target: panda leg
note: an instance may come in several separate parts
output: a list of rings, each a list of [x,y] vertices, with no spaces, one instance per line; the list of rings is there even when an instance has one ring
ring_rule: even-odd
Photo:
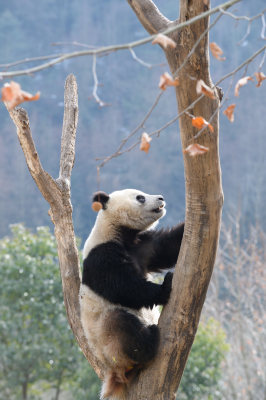
[[[151,361],[155,356],[157,352],[159,343],[159,330],[157,325],[146,326],[134,315],[123,309],[116,309],[109,314],[105,322],[105,332],[111,337],[115,337],[117,340],[123,353],[125,354],[127,359],[129,359],[134,363],[143,365]],[[127,366],[131,368],[131,365]]]

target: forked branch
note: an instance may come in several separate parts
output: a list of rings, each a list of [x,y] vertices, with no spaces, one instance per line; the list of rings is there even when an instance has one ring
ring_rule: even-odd
[[[65,305],[69,322],[75,336],[84,354],[99,376],[102,376],[104,368],[95,358],[88,346],[80,321],[79,298],[80,276],[79,256],[76,244],[72,220],[72,208],[70,196],[70,179],[75,156],[75,140],[78,116],[78,103],[77,86],[74,74],[67,77],[65,88],[64,117],[61,144],[60,171],[58,180],[55,180],[43,169],[33,140],[29,124],[29,119],[26,111],[20,108],[9,112],[11,117],[17,128],[17,134],[30,172],[36,184],[44,197],[50,205],[50,215],[55,227],[55,232],[58,248],[58,253]]]
[[[130,5],[136,14],[138,18],[149,34],[155,34],[163,30],[166,30],[169,26],[170,21],[162,14],[154,3],[150,0],[128,0],[129,5]]]

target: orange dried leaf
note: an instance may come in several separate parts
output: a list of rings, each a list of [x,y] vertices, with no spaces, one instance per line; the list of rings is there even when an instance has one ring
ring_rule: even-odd
[[[92,207],[93,211],[98,212],[103,208],[102,204],[100,202],[96,201],[92,203]]]
[[[158,44],[165,48],[166,49],[167,47],[174,48],[176,47],[176,42],[167,36],[163,34],[158,34],[152,42],[152,44]]]
[[[266,77],[263,72],[255,72],[255,74],[254,74],[257,80],[257,82],[256,87],[260,87],[262,83],[262,81],[266,79]]]
[[[213,99],[217,98],[215,96],[214,89],[212,89],[208,86],[207,86],[203,80],[198,80],[196,86],[196,90],[197,94],[203,94],[208,97],[212,99]]]
[[[220,61],[224,61],[226,59],[225,57],[221,57],[222,53],[223,55],[223,51],[215,42],[211,42],[209,46],[212,54],[214,57]]]
[[[209,151],[209,148],[206,147],[196,143],[188,146],[183,152],[184,153],[186,153],[193,157],[197,155],[201,155],[204,154]]]
[[[235,96],[239,96],[239,91],[240,87],[241,87],[247,84],[249,80],[253,81],[253,78],[251,76],[247,76],[245,77],[244,77],[238,80],[238,81],[235,87],[235,91],[234,92]]]
[[[212,125],[202,117],[193,117],[192,120],[192,125],[198,129],[200,130],[201,129],[205,127],[208,127],[211,132],[214,132],[214,129]]]
[[[2,101],[6,102],[7,107],[10,111],[11,110],[18,105],[25,101],[31,101],[38,100],[40,96],[40,92],[38,92],[34,95],[31,94],[22,90],[19,84],[13,81],[9,82],[11,83],[6,83],[2,89]]]
[[[4,86],[1,91],[2,93],[2,98],[1,100],[5,102],[11,101],[13,97],[13,93],[11,87],[9,86]]]
[[[153,139],[145,132],[144,132],[141,137],[140,149],[141,151],[145,151],[147,154],[150,148],[150,141]]]
[[[226,108],[227,109],[223,111],[223,114],[226,115],[230,122],[234,122],[234,110],[236,106],[236,104],[232,104],[230,105]]]
[[[179,79],[177,78],[173,79],[169,73],[167,72],[166,72],[160,76],[159,87],[162,90],[167,90],[165,89],[169,86],[178,86],[179,84]]]

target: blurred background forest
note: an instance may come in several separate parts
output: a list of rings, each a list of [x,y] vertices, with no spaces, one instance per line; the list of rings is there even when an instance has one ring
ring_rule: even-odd
[[[235,99],[231,89],[229,104],[236,101],[235,122],[231,124],[221,112],[220,119],[220,152],[225,200],[223,214],[223,232],[217,266],[203,316],[203,342],[196,347],[202,352],[191,358],[191,374],[184,377],[180,399],[264,399],[266,394],[265,373],[265,311],[265,273],[266,189],[265,82],[259,89],[250,81],[241,91],[240,97]],[[25,295],[33,271],[26,267],[29,256],[33,267],[38,259],[50,272],[40,278],[44,282],[60,282],[56,267],[56,254],[48,232],[43,227],[36,232],[43,244],[27,248],[26,241],[34,241],[20,224],[10,232],[10,224],[22,223],[32,229],[41,226],[53,228],[48,215],[48,206],[36,188],[28,171],[15,132],[15,128],[3,104],[0,108],[0,239],[12,234],[11,239],[2,239],[0,249],[1,278],[5,283],[1,301],[1,332],[2,348],[0,362],[0,400],[35,399],[44,398],[40,391],[53,390],[51,395],[45,395],[47,399],[61,399],[62,384],[70,399],[97,399],[97,378],[89,378],[87,367],[72,340],[71,336],[64,338],[64,349],[59,346],[58,333],[68,329],[63,308],[48,316],[59,325],[50,334],[42,323],[34,347],[26,340],[15,340],[37,312],[29,308],[46,291],[44,286],[37,286],[35,295]],[[135,49],[137,56],[154,66],[151,70],[135,61],[128,50],[113,53],[97,59],[98,95],[108,106],[100,107],[92,97],[93,86],[92,57],[72,59],[31,76],[13,78],[26,90],[32,93],[41,90],[40,101],[23,105],[28,111],[33,135],[44,168],[56,178],[58,173],[61,131],[62,126],[64,81],[67,75],[72,72],[76,75],[79,89],[79,116],[75,165],[72,175],[72,197],[75,232],[82,244],[96,219],[90,205],[91,194],[97,189],[97,157],[104,157],[114,152],[123,138],[136,127],[152,105],[157,94],[160,74],[168,70],[163,53],[158,47],[148,44]],[[126,1],[46,0],[32,0],[0,2],[0,65],[27,58],[83,49],[72,42],[96,46],[124,43],[146,37],[146,33],[136,18]],[[154,138],[148,154],[135,150],[109,162],[100,171],[100,188],[107,192],[128,187],[137,188],[148,193],[162,193],[166,199],[168,212],[161,224],[167,226],[183,220],[185,212],[184,174],[178,122],[161,132],[160,138]],[[261,20],[253,21],[249,35],[243,40],[248,23],[223,16],[210,33],[210,41],[214,41],[223,49],[226,60],[222,62],[211,57],[211,74],[214,83],[230,72],[262,46]],[[177,112],[174,90],[169,87],[144,129],[149,132],[159,128],[175,116]],[[252,2],[246,0],[233,7],[232,11],[239,15],[253,16],[261,12],[264,6],[263,0]],[[155,3],[169,19],[177,19],[177,0],[159,0]],[[29,371],[26,391],[23,396],[23,362],[30,352],[32,359],[46,360]],[[248,66],[245,75],[254,75],[262,58],[262,54]],[[54,304],[62,303],[59,286],[54,295]],[[13,309],[17,296],[23,300],[17,310]],[[12,317],[13,313],[22,324],[18,330]],[[46,337],[53,338],[53,344],[42,346]],[[225,93],[229,84],[228,79],[220,85]],[[7,267],[12,265],[16,270],[6,275]],[[235,83],[243,74],[243,69],[234,77]],[[25,282],[14,291],[14,282]],[[69,395],[72,382],[75,387],[74,395]],[[211,336],[217,336],[217,343],[212,343]],[[221,1],[213,1],[211,6],[216,6]],[[212,370],[205,370],[206,365],[212,365]],[[65,351],[69,357],[60,359]],[[208,354],[213,354],[213,360],[208,360]],[[6,241],[14,243],[10,249]],[[22,257],[16,256],[17,247]],[[14,342],[9,334],[14,331]],[[50,256],[45,259],[45,249]],[[2,349],[10,349],[8,355]],[[60,390],[56,398],[58,383]],[[230,379],[234,375],[234,384]],[[11,307],[12,313],[6,311]]]

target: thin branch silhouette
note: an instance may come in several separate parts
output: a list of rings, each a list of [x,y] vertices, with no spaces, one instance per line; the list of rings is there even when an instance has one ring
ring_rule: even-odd
[[[67,53],[60,55],[56,55],[56,58],[46,63],[42,64],[26,69],[15,71],[0,71],[0,78],[12,78],[16,76],[29,75],[51,67],[64,61],[68,59],[92,55],[98,56],[104,54],[116,51],[128,49],[136,47],[151,42],[158,35],[155,34],[136,41],[124,44],[113,45],[100,47],[95,49],[90,49],[86,50]],[[221,10],[225,10],[241,0],[230,0],[203,13],[182,23],[178,24],[174,24],[170,27],[161,33],[166,35],[175,31],[181,29],[194,23],[206,17],[221,11]]]
[[[141,141],[140,136],[137,141],[128,147],[124,149],[125,144],[142,128],[144,128],[144,123],[146,122],[150,115],[157,105],[161,97],[164,92],[161,91],[147,114],[145,116],[141,123],[124,139],[121,142],[119,146],[115,152],[110,155],[103,158],[96,158],[96,162],[102,160],[100,164],[97,165],[98,176],[99,176],[101,168],[106,165],[109,161],[133,150],[139,145]],[[216,86],[222,82],[230,77],[234,77],[237,72],[248,65],[258,56],[264,51],[264,56],[262,61],[264,61],[266,54],[266,46],[263,46],[231,72],[225,75],[216,82],[215,85]],[[158,135],[174,123],[183,115],[187,113],[191,109],[202,99],[204,95],[202,94],[184,110],[175,117],[161,127],[148,134],[150,137]],[[228,99],[227,94],[231,88],[233,83],[233,79],[232,79],[227,90],[225,98],[221,102],[212,115],[209,119],[209,123],[213,119],[216,113],[222,108],[224,104]],[[198,139],[202,133],[207,127],[203,127],[194,137],[193,140]],[[195,116],[190,114],[191,118]]]

